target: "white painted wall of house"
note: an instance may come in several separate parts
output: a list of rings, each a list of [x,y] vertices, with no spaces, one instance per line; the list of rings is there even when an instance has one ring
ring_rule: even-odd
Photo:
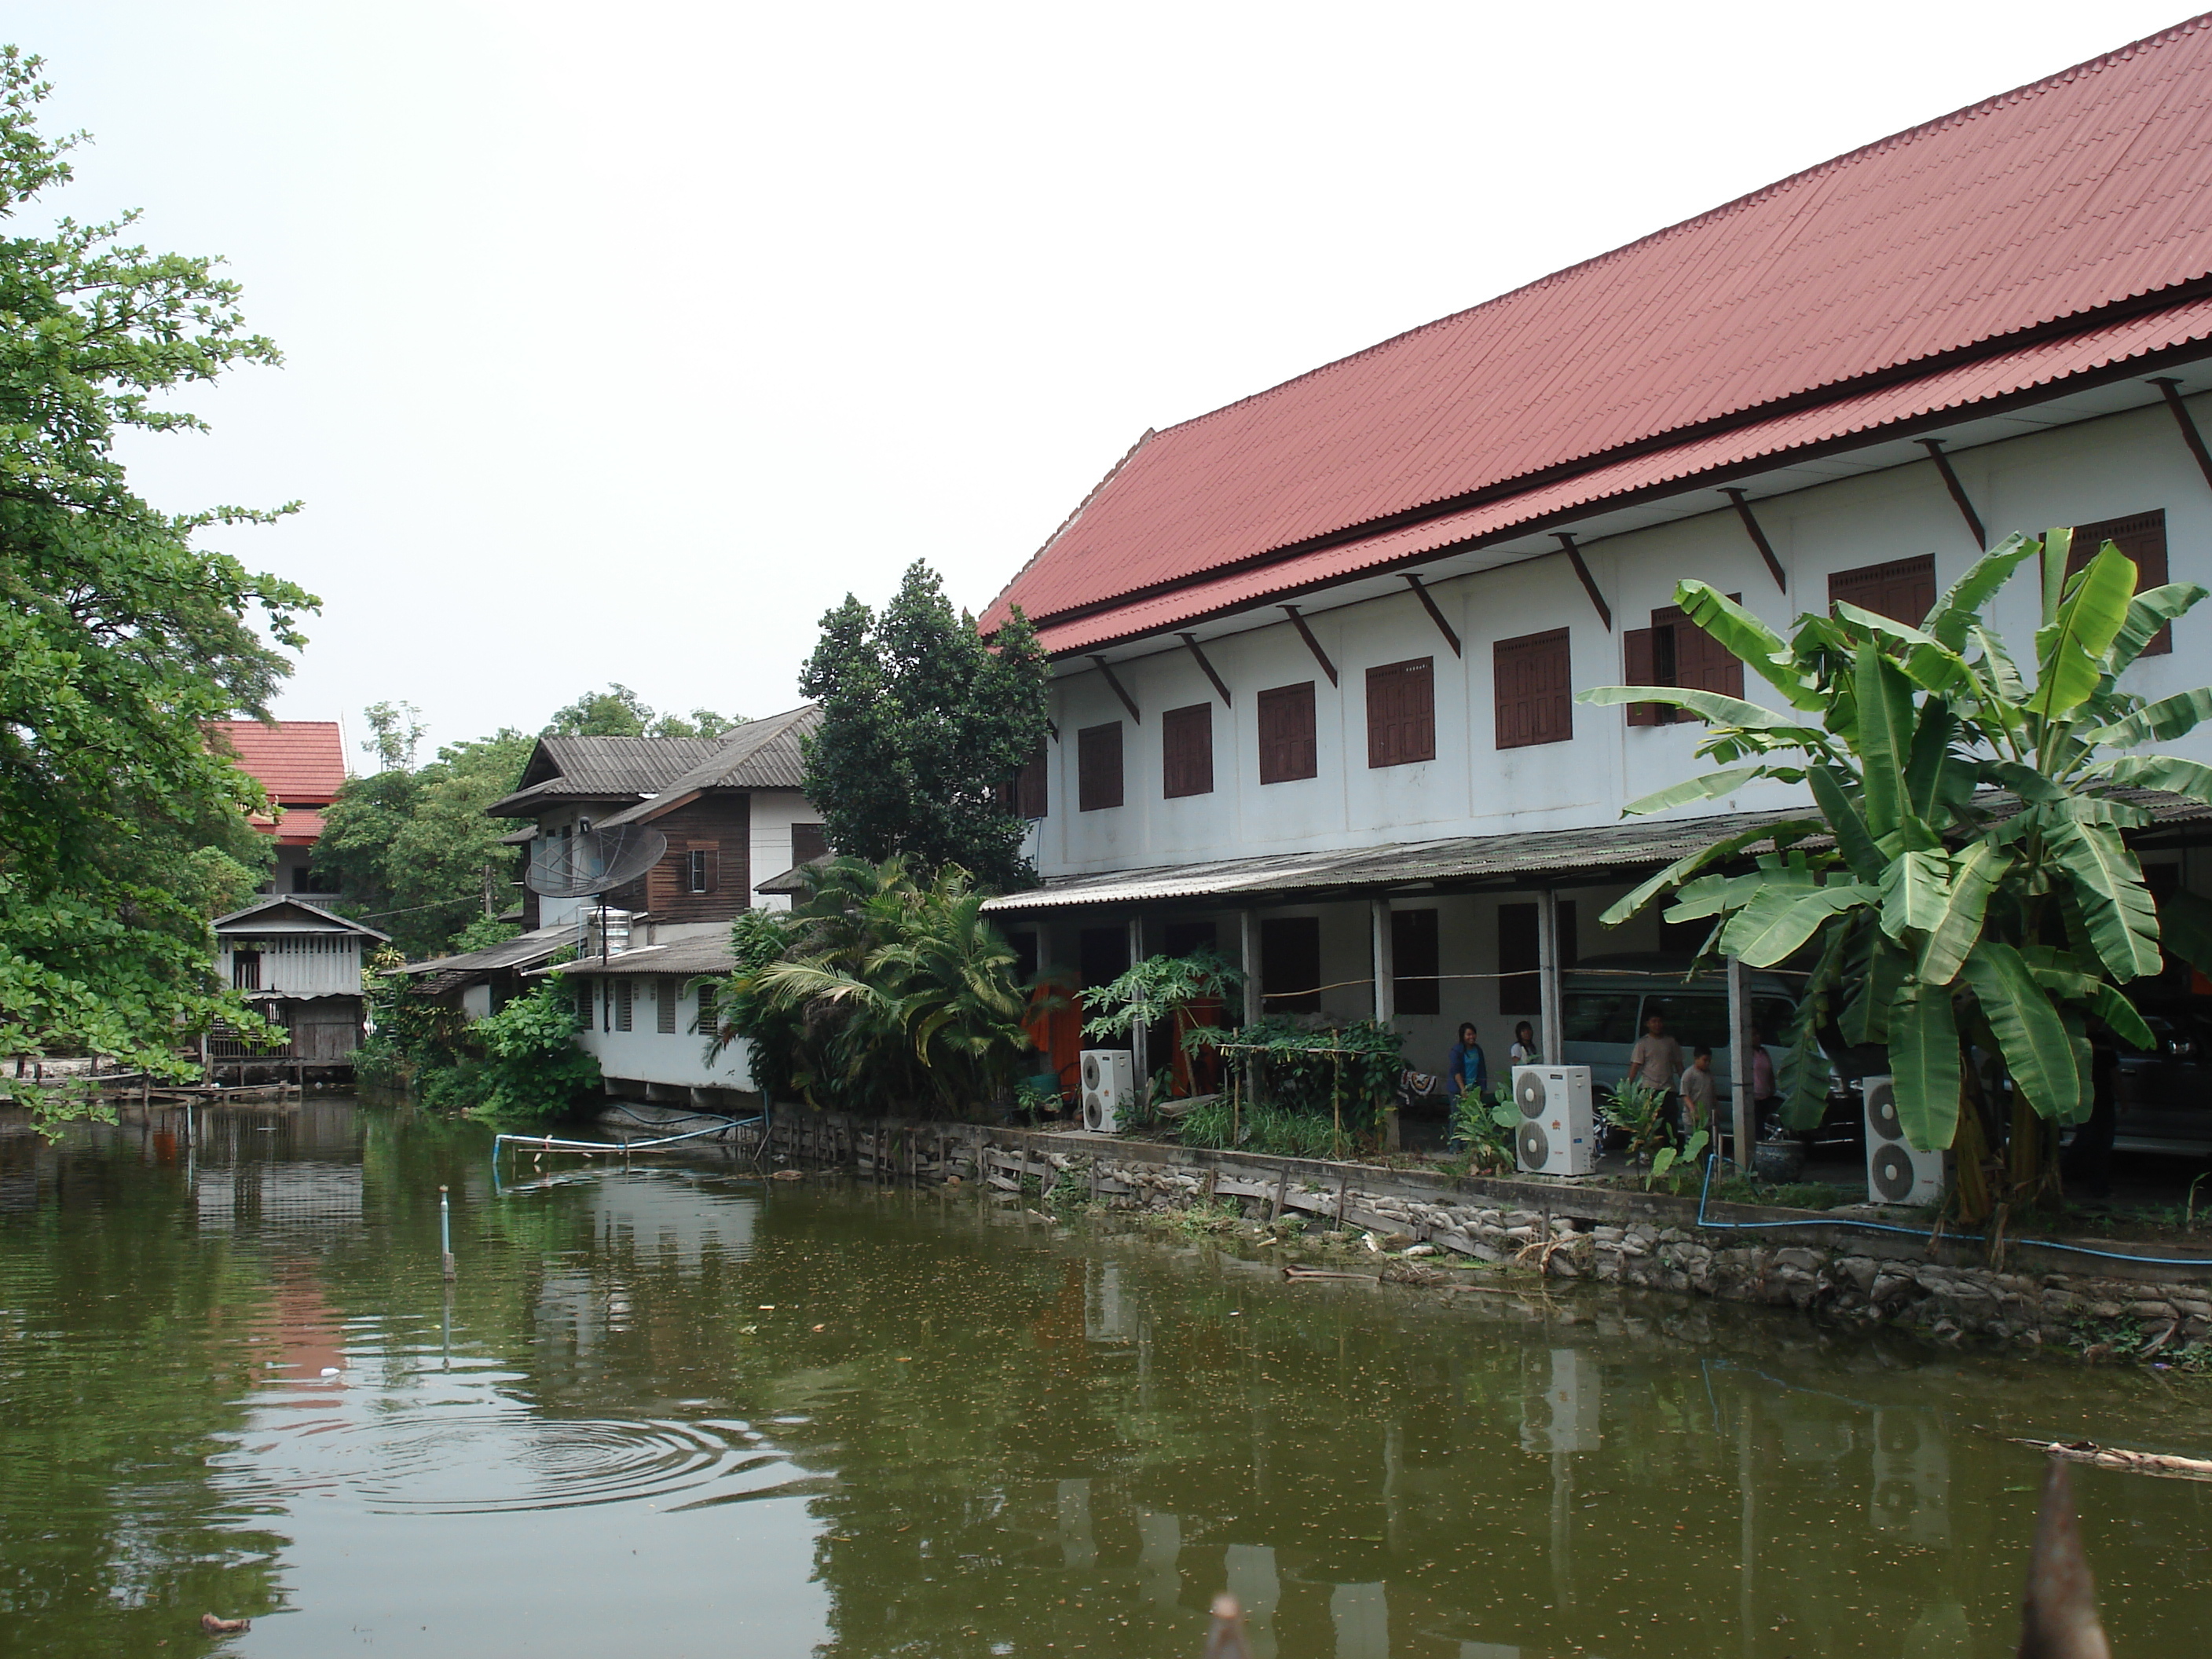
[[[798,790],[762,790],[752,791],[750,825],[751,882],[757,885],[791,869],[794,864],[792,829],[794,823],[821,823],[821,812]],[[787,896],[750,893],[747,900],[751,908],[787,911],[791,906]]]
[[[1589,544],[1585,556],[1615,616],[1613,632],[1602,626],[1565,559],[1557,556],[1434,583],[1431,590],[1466,644],[1457,659],[1411,592],[1328,611],[1325,592],[1300,601],[1342,681],[1334,689],[1287,621],[1206,643],[1206,652],[1236,696],[1226,710],[1192,658],[1178,646],[1115,668],[1145,714],[1133,723],[1099,672],[1074,672],[1054,684],[1048,816],[1034,828],[1032,854],[1045,876],[1233,857],[1610,823],[1624,802],[1683,777],[1693,766],[1698,726],[1626,727],[1623,711],[1577,707],[1570,741],[1502,750],[1494,746],[1492,646],[1498,641],[1566,626],[1577,690],[1622,680],[1621,631],[1644,625],[1686,575],[1709,580],[1779,628],[1802,611],[1825,609],[1830,573],[1932,553],[1940,592],[1978,556],[1932,464],[1923,462],[1756,501],[1757,514],[1790,580],[1780,592],[1730,508]],[[2165,409],[2154,406],[1955,453],[1955,469],[1991,537],[2164,508],[2171,579],[2212,584],[2212,498]],[[1368,667],[1425,656],[1434,659],[1438,750],[1435,761],[1383,769],[1366,766],[1364,677]],[[1316,682],[1318,775],[1262,787],[1256,781],[1256,694],[1266,687]],[[1205,701],[1214,705],[1214,791],[1206,796],[1162,799],[1161,714],[1168,708]],[[1124,805],[1077,811],[1077,732],[1114,719],[1124,725]],[[2154,698],[2204,682],[2210,605],[2178,625],[2173,653],[2142,659],[2128,674],[2128,688]],[[2035,581],[2023,573],[1990,613],[2017,654],[2027,654],[2038,617]],[[1802,792],[1765,784],[1696,810],[1722,811],[1796,804]],[[2212,730],[2166,747],[2212,763]],[[2198,422],[2212,427],[2212,396],[2191,400]],[[1776,701],[1748,672],[1747,696]]]
[[[744,1091],[753,1090],[749,1044],[734,1042],[709,1060],[706,1055],[707,1040],[691,1029],[698,1012],[697,995],[684,996],[684,979],[641,975],[626,975],[633,988],[631,1030],[612,1030],[612,1012],[607,1006],[617,975],[594,975],[593,1018],[578,1036],[578,1043],[599,1060],[603,1073],[611,1078],[676,1086],[709,1086]],[[677,999],[677,1030],[671,1035],[657,1030],[658,998],[664,995]],[[563,976],[562,983],[573,989],[576,976]]]

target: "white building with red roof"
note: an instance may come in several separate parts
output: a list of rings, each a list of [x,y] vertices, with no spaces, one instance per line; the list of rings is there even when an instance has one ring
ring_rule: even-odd
[[[239,766],[259,781],[278,810],[273,818],[257,816],[255,824],[275,836],[278,860],[261,890],[267,894],[310,893],[320,890],[309,868],[313,848],[323,830],[323,811],[334,803],[348,775],[342,730],[337,721],[290,720],[269,723],[248,720],[210,723],[210,742],[235,757]]]
[[[1253,972],[1249,1009],[1395,1020],[1417,1064],[1435,1066],[1461,1019],[1477,1021],[1496,1073],[1516,1020],[1530,1018],[1549,1057],[1595,1060],[1638,1004],[1572,975],[1577,957],[1679,947],[1655,916],[1602,931],[1597,915],[1636,878],[1734,826],[1797,805],[1795,792],[1766,783],[1657,822],[1619,822],[1623,804],[1694,773],[1700,726],[1571,701],[1577,690],[1627,681],[1745,692],[1741,667],[1672,608],[1678,580],[1701,577],[1779,628],[1840,598],[1914,623],[1984,550],[2011,532],[2075,526],[2078,544],[2114,538],[2152,584],[2212,573],[2212,17],[1887,137],[1644,239],[1194,419],[1141,436],[987,610],[987,628],[1020,605],[1053,658],[1052,742],[1023,782],[1042,887],[991,901],[995,917],[1043,962],[1095,983],[1139,953],[1211,941]],[[2207,605],[2128,670],[2130,688],[2154,697],[2202,684],[2212,623]],[[2203,811],[2177,805],[2137,840],[2154,884],[2197,878]],[[2002,594],[1993,620],[2023,643],[2040,620],[2027,581]],[[1678,1035],[1711,1022],[1686,995]],[[2181,747],[2212,762],[2205,731]]]

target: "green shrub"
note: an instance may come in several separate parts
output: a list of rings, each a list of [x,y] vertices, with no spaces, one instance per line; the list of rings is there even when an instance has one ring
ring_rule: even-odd
[[[476,1074],[481,1091],[474,1109],[501,1117],[547,1117],[569,1111],[601,1087],[599,1061],[574,1042],[579,1027],[573,995],[563,987],[547,981],[472,1027],[487,1055]]]

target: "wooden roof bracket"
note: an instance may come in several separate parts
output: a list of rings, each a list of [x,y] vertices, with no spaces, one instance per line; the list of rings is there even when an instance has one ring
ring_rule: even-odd
[[[1186,632],[1178,635],[1221,699],[1224,708],[1233,708],[1233,701],[1230,690],[1203,652],[1194,634]]]
[[[1978,549],[1986,551],[1988,544],[1986,532],[1953,467],[1940,439],[1921,439],[1916,441],[1927,451],[1939,471],[1948,490],[1973,536]]]
[[[1339,672],[1316,638],[1307,623],[1295,605],[1285,605],[1279,607],[1285,611],[1306,645],[1325,672],[1333,687],[1340,685]]]
[[[1455,657],[1463,657],[1462,642],[1446,618],[1428,589],[1416,574],[1407,571],[1405,579],[1449,645]]]
[[[2149,383],[2160,388],[2185,442],[2209,485],[2212,485],[2212,452],[2208,452],[2206,443],[2180,395],[2179,380],[2172,377],[2154,378]]]
[[[1115,674],[1111,666],[1103,656],[1093,654],[1091,659],[1097,667],[1129,714],[1133,723],[1141,724],[1141,714],[1136,702]]]
[[[1596,584],[1572,535],[1567,532],[1554,532],[1553,535],[1559,542],[1581,583],[1608,632],[1613,631],[1613,623],[1611,611]]]
[[[1780,590],[1786,593],[1788,590],[1786,574],[1747,499],[1745,491],[1739,488],[1723,488],[1721,492],[1730,499],[1743,526]]]

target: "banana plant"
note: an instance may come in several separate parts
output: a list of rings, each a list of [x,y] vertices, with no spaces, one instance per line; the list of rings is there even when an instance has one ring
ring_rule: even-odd
[[[2212,714],[2212,690],[2147,701],[2120,688],[2122,673],[2161,630],[2206,595],[2197,584],[2173,583],[2137,592],[2136,567],[2110,541],[2069,579],[2069,530],[2038,538],[2015,534],[1981,558],[1914,627],[1839,600],[1828,613],[1801,616],[1786,639],[1704,581],[1679,584],[1679,606],[1778,694],[1778,708],[1696,689],[1622,685],[1578,693],[1583,703],[1665,702],[1705,720],[1698,757],[1723,764],[1629,805],[1627,816],[1666,811],[1766,779],[1804,787],[1814,810],[1793,821],[1727,837],[1663,869],[1614,904],[1602,919],[1614,926],[1666,896],[1669,921],[1712,920],[1700,956],[1733,956],[1756,968],[1811,958],[1782,1074],[1785,1123],[1811,1128],[1824,1109],[1828,1070],[1818,1035],[1833,1019],[1850,1044],[1887,1044],[1905,1134],[1921,1151],[1958,1147],[1962,1214],[1978,1219],[1991,1201],[1978,1183],[1983,1157],[2008,1143],[2014,1196],[2042,1180],[2056,1125],[2079,1122],[2089,1111],[2092,1022],[2135,1046],[2153,1047],[2151,1032],[2120,988],[2161,968],[2161,949],[2212,970],[2212,903],[2184,893],[2155,906],[2123,834],[2153,821],[2140,792],[2162,790],[2212,804],[2212,766],[2142,749],[2183,736]],[[2040,582],[2042,605],[2030,679],[1983,616],[1998,590],[2023,569]],[[1995,1110],[2002,1078],[1972,1063],[1976,1052],[2000,1066],[2016,1103],[2009,1135]]]

